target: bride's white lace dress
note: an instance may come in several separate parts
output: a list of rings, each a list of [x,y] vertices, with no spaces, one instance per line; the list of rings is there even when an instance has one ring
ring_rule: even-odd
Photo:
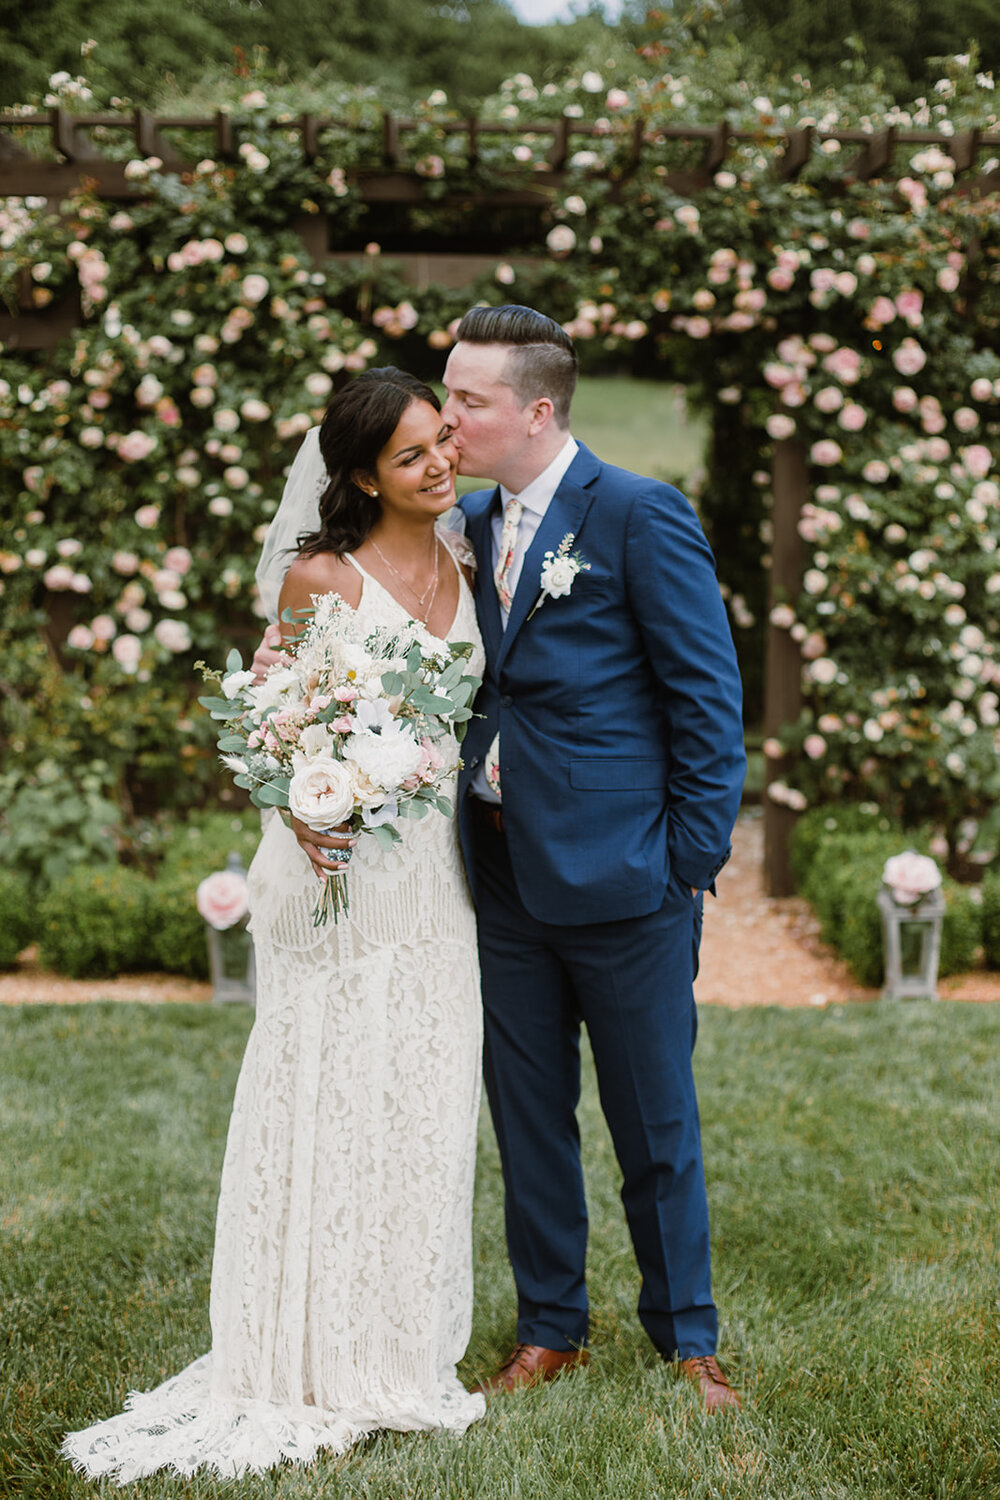
[[[223,1169],[211,1287],[212,1351],[151,1392],[130,1396],[124,1413],[65,1439],[64,1452],[84,1473],[126,1481],[168,1467],[186,1476],[204,1465],[226,1475],[263,1470],[284,1460],[309,1461],[322,1449],[338,1452],[377,1428],[463,1430],[484,1411],[483,1397],[466,1393],[454,1369],[469,1340],[472,1305],[471,1213],[480,1070],[481,1016],[474,924],[453,819],[431,811],[422,821],[399,821],[403,842],[384,853],[374,839],[361,837],[350,867],[350,917],[316,929],[310,920],[318,883],[291,832],[273,816],[250,870],[252,924],[258,964],[258,1008],[238,1082]],[[406,613],[377,581],[365,574],[359,612],[365,624],[400,624]],[[462,579],[458,609],[447,638],[475,642],[474,672],[482,673],[482,655],[470,590]]]

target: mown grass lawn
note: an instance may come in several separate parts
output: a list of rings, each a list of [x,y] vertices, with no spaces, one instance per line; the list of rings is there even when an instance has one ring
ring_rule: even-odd
[[[129,1487],[135,1497],[364,1497],[369,1500],[644,1496],[689,1500],[993,1497],[1000,1495],[1000,1346],[997,1227],[1000,1222],[1000,1009],[912,1002],[804,1011],[703,1011],[698,1062],[723,1343],[747,1399],[741,1420],[709,1420],[647,1345],[635,1319],[636,1276],[618,1202],[615,1166],[589,1071],[582,1110],[592,1217],[593,1362],[589,1372],[491,1404],[486,1420],[459,1442],[430,1435],[381,1435],[347,1456],[239,1482],[159,1477]],[[62,1431],[116,1411],[130,1387],[148,1387],[207,1348],[208,1281],[217,1183],[231,1094],[250,1018],[244,1010],[103,1004],[69,1009],[28,1007],[0,1012],[0,1117],[3,1329],[0,1380],[0,1495],[55,1500],[118,1492],[77,1478],[56,1454]],[[509,1346],[513,1332],[511,1284],[503,1252],[496,1149],[483,1121],[476,1220],[477,1298],[474,1332],[464,1372],[470,1378]]]

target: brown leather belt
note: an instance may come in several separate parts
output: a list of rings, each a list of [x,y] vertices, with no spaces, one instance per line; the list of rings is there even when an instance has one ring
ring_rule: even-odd
[[[505,826],[502,808],[499,804],[491,803],[473,795],[472,799],[474,814],[477,821],[495,833],[505,834]]]

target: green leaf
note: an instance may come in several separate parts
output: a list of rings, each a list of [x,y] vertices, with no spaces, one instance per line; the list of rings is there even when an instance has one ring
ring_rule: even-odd
[[[369,831],[383,850],[391,849],[394,844],[401,841],[401,836],[390,824],[383,824]]]
[[[415,644],[411,648],[407,656],[406,661],[407,669],[412,673],[418,672],[422,664],[423,657],[419,644]]]
[[[240,711],[239,705],[232,700],[221,697],[211,697],[207,696],[196,699],[200,705],[213,713],[225,709],[228,715],[234,715]]]
[[[226,667],[227,675],[242,670],[243,666],[243,662],[241,654],[238,649],[232,648],[229,652],[226,659]]]
[[[397,672],[387,672],[382,675],[381,681],[383,689],[390,696],[404,692],[404,682],[402,676]]]
[[[220,752],[230,752],[242,750],[246,748],[246,740],[242,735],[234,734],[230,734],[221,736],[217,743],[217,747]]]
[[[283,789],[278,782],[260,786],[252,796],[252,800],[259,806],[288,806],[287,782]]]

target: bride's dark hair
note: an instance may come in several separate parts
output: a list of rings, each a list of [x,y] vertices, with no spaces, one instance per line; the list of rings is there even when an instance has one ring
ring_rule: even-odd
[[[359,548],[381,515],[379,501],[362,490],[352,476],[374,474],[378,455],[390,439],[406,409],[415,401],[424,401],[440,412],[441,404],[434,391],[418,379],[393,367],[373,368],[359,375],[331,399],[320,428],[319,445],[330,483],[321,496],[319,529],[298,537],[299,555],[306,557],[329,551],[340,557]]]

